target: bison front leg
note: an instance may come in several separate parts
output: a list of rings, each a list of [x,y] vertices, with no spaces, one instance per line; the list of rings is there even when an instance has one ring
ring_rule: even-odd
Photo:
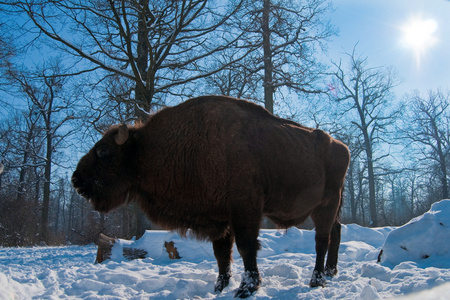
[[[215,287],[215,292],[220,292],[227,286],[228,286],[231,275],[232,250],[234,241],[234,237],[229,231],[224,237],[218,240],[213,241],[214,254],[216,258],[218,266],[219,273]]]

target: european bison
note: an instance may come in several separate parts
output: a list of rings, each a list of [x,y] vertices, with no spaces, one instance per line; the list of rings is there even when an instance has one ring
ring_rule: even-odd
[[[246,271],[235,297],[247,297],[259,288],[261,280],[257,266],[258,237],[261,220],[265,215],[282,229],[302,223],[310,215],[316,227],[316,263],[310,283],[312,287],[325,285],[324,276],[334,276],[337,272],[338,249],[340,242],[340,225],[338,219],[344,180],[350,157],[348,148],[322,131],[305,127],[294,122],[276,117],[263,108],[250,102],[223,96],[205,96],[189,100],[177,106],[165,109],[152,116],[146,124],[131,126],[122,125],[111,128],[80,161],[72,178],[73,185],[79,194],[91,201],[95,209],[102,212],[107,212],[129,201],[136,201],[152,221],[166,228],[184,233],[189,229],[199,238],[212,241],[219,272],[215,291],[220,292],[228,285],[231,274],[232,246],[235,241]],[[329,257],[324,268],[326,251]]]

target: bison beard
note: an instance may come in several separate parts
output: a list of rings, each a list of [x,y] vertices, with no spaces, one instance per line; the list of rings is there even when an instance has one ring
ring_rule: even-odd
[[[235,242],[244,263],[245,273],[235,296],[245,298],[257,290],[261,282],[256,260],[259,244],[257,239],[262,218],[266,216],[281,228],[287,228],[301,223],[310,215],[316,227],[316,263],[310,283],[312,287],[325,285],[325,277],[337,274],[338,251],[340,242],[340,224],[338,220],[343,184],[350,157],[347,147],[322,131],[305,127],[294,122],[276,117],[261,107],[247,101],[221,96],[206,96],[189,100],[177,106],[165,109],[152,116],[146,124],[135,126],[122,125],[111,128],[80,161],[72,178],[73,185],[80,194],[91,202],[96,210],[106,212],[129,201],[136,201],[151,220],[170,230],[177,230],[184,234],[189,228],[198,238],[212,241],[219,272],[215,291],[220,292],[228,285],[231,274],[232,247]]]

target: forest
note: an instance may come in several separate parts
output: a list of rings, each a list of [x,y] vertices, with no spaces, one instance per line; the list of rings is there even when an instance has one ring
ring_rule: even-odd
[[[111,124],[142,122],[150,115],[167,106],[173,106],[192,97],[207,94],[222,94],[254,101],[276,115],[328,132],[349,146],[352,158],[346,180],[341,218],[343,223],[353,223],[372,227],[400,225],[429,209],[432,203],[448,197],[450,92],[446,90],[412,91],[402,95],[395,94],[395,88],[402,82],[394,67],[370,65],[370,58],[361,54],[357,45],[337,60],[329,59],[326,43],[340,31],[328,18],[334,8],[331,0],[67,0],[0,1],[0,247],[37,245],[86,244],[95,241],[99,233],[128,239],[156,226],[148,221],[135,205],[131,204],[108,214],[98,214],[71,187],[70,178],[78,160],[101,136]]]

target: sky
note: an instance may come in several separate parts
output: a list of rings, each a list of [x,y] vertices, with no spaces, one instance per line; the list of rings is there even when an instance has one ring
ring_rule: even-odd
[[[328,45],[330,57],[335,61],[346,52],[351,53],[356,43],[358,43],[356,49],[358,54],[368,58],[369,67],[392,66],[398,71],[401,83],[396,89],[397,97],[416,89],[424,93],[430,89],[441,89],[445,90],[450,88],[450,1],[446,0],[333,0],[335,10],[331,16],[331,22],[339,28],[339,35]]]

